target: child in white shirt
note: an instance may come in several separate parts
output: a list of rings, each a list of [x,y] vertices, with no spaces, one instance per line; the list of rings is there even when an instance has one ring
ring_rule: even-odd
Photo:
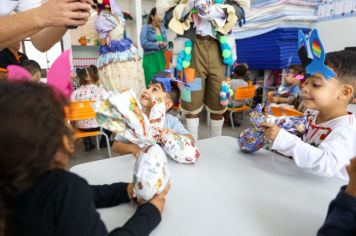
[[[262,124],[266,129],[265,135],[273,144],[271,148],[287,156],[292,156],[297,166],[305,169],[317,174],[330,177],[335,176],[345,179],[348,179],[346,168],[350,161],[356,154],[356,119],[354,115],[347,112],[347,106],[353,99],[356,92],[356,67],[354,64],[356,60],[356,53],[345,50],[326,54],[326,65],[336,74],[336,78],[325,79],[322,74],[318,73],[308,78],[302,90],[302,95],[305,108],[313,110],[306,110],[309,117],[309,127],[307,131],[301,139],[274,125],[269,123]]]

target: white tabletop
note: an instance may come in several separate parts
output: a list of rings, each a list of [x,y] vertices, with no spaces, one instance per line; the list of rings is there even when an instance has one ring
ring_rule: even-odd
[[[171,186],[161,224],[150,234],[154,236],[222,235],[275,236],[286,236],[315,235],[325,218],[328,204],[335,196],[341,185],[345,184],[342,180],[334,178],[325,178],[309,174],[296,167],[293,161],[268,151],[262,150],[250,155],[240,152],[236,140],[230,137],[220,137],[198,141],[201,152],[201,159],[194,165],[177,164],[170,160],[171,180]],[[134,162],[133,156],[124,156],[82,164],[74,167],[70,170],[87,179],[90,184],[102,184],[123,181],[131,181]],[[136,204],[132,203],[99,211],[104,222],[109,230],[122,225],[134,212]]]

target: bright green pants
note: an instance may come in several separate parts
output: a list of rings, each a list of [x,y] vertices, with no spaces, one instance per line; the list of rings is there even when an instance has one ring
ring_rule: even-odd
[[[159,51],[157,52],[148,54],[144,54],[143,61],[143,65],[145,77],[145,82],[147,88],[154,76],[155,75],[159,72],[163,71],[165,68],[165,60],[164,51]]]

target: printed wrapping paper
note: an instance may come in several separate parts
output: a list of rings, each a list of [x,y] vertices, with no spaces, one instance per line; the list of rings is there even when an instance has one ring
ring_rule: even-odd
[[[267,141],[264,135],[264,128],[260,127],[261,122],[266,122],[275,124],[279,127],[284,129],[289,132],[298,136],[302,136],[307,130],[308,120],[306,116],[290,117],[292,116],[282,116],[276,117],[272,115],[269,105],[266,105],[267,115],[263,111],[264,107],[260,104],[258,104],[253,112],[250,113],[250,120],[253,125],[253,127],[244,130],[239,134],[238,139],[238,144],[240,148],[243,152],[252,153],[257,151],[265,145]]]
[[[134,191],[138,199],[148,201],[152,199],[156,195],[163,191],[167,184],[169,180],[169,172],[168,168],[166,155],[162,149],[159,145],[155,144],[143,151],[141,153],[135,164],[133,177]]]
[[[172,133],[164,134],[161,138],[161,143],[166,154],[173,160],[179,163],[187,164],[191,164],[195,163],[200,156],[200,153],[194,142],[190,139],[182,135],[180,135]]]
[[[260,130],[254,127],[253,127],[242,131],[239,135],[238,140],[238,144],[241,150],[242,151],[248,153],[252,153],[257,151],[262,148],[265,144],[264,130]]]
[[[175,161],[181,163],[191,164],[196,162],[200,155],[199,151],[192,140],[182,135],[174,134],[175,135],[165,134],[162,136],[166,110],[164,102],[162,98],[153,98],[153,104],[149,117],[143,112],[141,107],[134,92],[130,91],[125,91],[120,94],[113,94],[105,101],[97,103],[95,108],[97,113],[97,119],[99,124],[105,128],[113,131],[121,135],[131,142],[137,144],[141,149],[152,145],[156,143],[160,144],[166,152],[169,157]]]
[[[105,129],[110,130],[115,133],[122,133],[127,129],[126,125],[123,121],[122,115],[112,106],[108,100],[104,100],[104,101],[96,103],[94,108],[96,111],[96,117],[97,121],[100,126],[101,127]]]
[[[165,120],[166,110],[165,104],[161,98],[153,98],[153,105],[151,109],[149,117],[150,127],[149,135],[152,139],[157,140],[158,140],[161,132],[163,128]]]
[[[111,105],[114,106],[117,111],[122,115],[122,119],[130,131],[125,131],[123,136],[127,136],[124,134],[131,134],[128,139],[132,142],[136,144],[141,148],[152,144],[152,141],[149,136],[150,126],[149,121],[147,117],[144,113],[135,93],[131,90],[128,90],[121,93],[116,94],[108,99]]]

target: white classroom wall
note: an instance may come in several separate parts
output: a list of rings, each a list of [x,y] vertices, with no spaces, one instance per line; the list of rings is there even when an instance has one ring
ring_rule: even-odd
[[[349,17],[347,18],[341,18],[333,20],[322,21],[318,22],[313,26],[317,29],[322,40],[325,48],[326,52],[329,52],[341,50],[347,47],[356,47],[356,17]]]

